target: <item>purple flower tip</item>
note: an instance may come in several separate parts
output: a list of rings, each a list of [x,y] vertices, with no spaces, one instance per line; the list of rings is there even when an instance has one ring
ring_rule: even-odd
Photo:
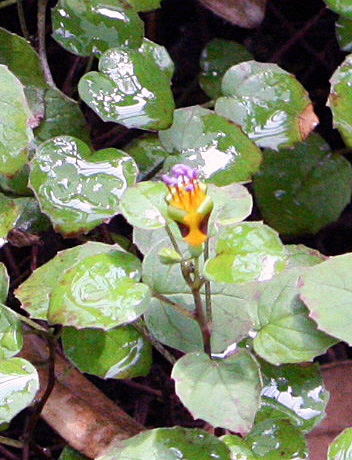
[[[171,177],[165,174],[161,176],[164,183],[170,186],[174,186],[178,184],[178,180],[174,177]]]
[[[185,176],[189,178],[190,179],[194,178],[193,177],[194,170],[190,166],[183,164],[175,164],[171,169],[171,173],[177,177],[181,176]]]

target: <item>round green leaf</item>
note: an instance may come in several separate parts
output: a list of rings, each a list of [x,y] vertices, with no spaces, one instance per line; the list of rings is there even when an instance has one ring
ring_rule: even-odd
[[[310,311],[310,315],[318,325],[321,330],[351,344],[352,344],[352,313],[350,307],[352,303],[352,292],[350,288],[352,281],[352,254],[348,253],[340,256],[333,257],[322,263],[312,267],[303,273],[301,282],[302,286],[300,290],[302,299]]]
[[[17,358],[11,358],[0,361],[0,423],[9,422],[22,410],[31,404],[39,387],[39,378],[35,367],[25,359]]]
[[[254,328],[257,332],[253,341],[254,351],[267,361],[273,364],[292,363],[306,361],[311,361],[317,356],[325,352],[327,348],[333,345],[336,341],[324,333],[318,330],[314,321],[309,318],[307,309],[299,298],[298,282],[302,273],[302,268],[284,271],[271,280],[266,282],[258,283],[251,300],[248,304],[249,313],[252,318]]]
[[[48,314],[48,321],[52,324],[61,324],[78,328],[94,327],[107,330],[124,323],[132,322],[144,313],[150,299],[150,294],[148,286],[138,282],[139,276],[139,262],[137,258],[130,254],[117,251],[111,254],[107,253],[88,256],[81,262],[65,272],[51,293]]]
[[[123,125],[128,128],[137,128],[151,130],[165,129],[172,123],[174,104],[173,96],[171,91],[169,78],[155,61],[151,50],[141,53],[137,50],[127,50],[115,48],[107,51],[101,58],[99,62],[99,72],[89,72],[82,77],[78,86],[80,97],[105,121],[112,121]]]
[[[66,271],[69,270],[89,256],[104,253],[115,253],[120,247],[116,245],[112,246],[107,244],[91,241],[73,248],[61,251],[52,259],[34,271],[29,278],[18,287],[15,294],[21,302],[24,309],[34,318],[46,320],[49,306],[49,296],[56,286],[58,282]]]
[[[252,54],[241,44],[227,40],[215,38],[208,43],[202,51],[200,58],[200,64],[201,72],[199,76],[199,82],[201,87],[210,98],[215,99],[221,95],[221,84],[222,78],[226,71],[232,66],[245,61],[252,60],[253,58]]]
[[[204,274],[208,279],[228,283],[242,283],[255,280],[262,281],[272,278],[276,273],[284,268],[286,264],[285,259],[285,251],[277,233],[269,227],[258,222],[246,222],[236,225],[230,225],[221,229],[216,242],[216,256],[208,259],[204,267]]]
[[[170,156],[164,164],[164,170],[169,171],[172,165],[179,163],[188,164],[199,171],[201,177],[207,181],[219,186],[227,185],[236,182],[249,180],[252,174],[258,170],[262,159],[260,150],[243,133],[240,128],[223,117],[209,110],[196,106],[176,110],[174,114],[174,122],[170,128],[159,133],[159,137],[162,144],[168,152],[179,154]]]
[[[145,55],[149,59],[153,59],[154,61],[169,79],[171,80],[172,76],[174,72],[174,64],[166,48],[144,37],[142,44],[139,49],[139,52]]]
[[[332,111],[334,127],[338,129],[348,147],[352,145],[352,113],[351,109],[352,105],[352,56],[351,54],[346,57],[344,62],[335,70],[330,80],[331,86],[330,95],[328,101],[328,105]]]
[[[352,18],[350,19],[342,17],[339,17],[335,23],[336,31],[336,36],[340,46],[343,51],[350,52],[352,51]]]
[[[85,56],[94,54],[99,55],[110,48],[122,46],[133,48],[138,48],[142,42],[144,31],[144,26],[135,9],[125,2],[117,0],[59,0],[52,12],[53,36],[64,48],[76,54]]]
[[[337,436],[329,447],[328,452],[328,460],[350,460],[351,456],[352,448],[352,428],[347,428],[338,436]]]
[[[64,350],[66,355],[81,371],[100,376],[103,378],[132,378],[148,374],[152,361],[152,353],[150,344],[144,338],[133,326],[127,325],[112,329],[108,331],[87,328],[79,330],[72,327],[65,327],[62,336]]]
[[[256,421],[263,421],[267,419],[287,419],[305,433],[311,431],[314,427],[318,425],[325,416],[325,411],[329,398],[329,393],[326,389],[322,378],[319,372],[319,364],[313,364],[309,365],[293,364],[274,366],[262,361],[261,366],[261,371],[264,383],[264,387],[262,391],[262,406],[256,417]]]
[[[10,358],[14,356],[22,349],[23,343],[22,326],[20,321],[15,313],[10,309],[4,305],[0,304],[0,360],[6,358]]]
[[[138,183],[133,187],[128,188],[122,197],[120,204],[120,212],[127,220],[131,225],[145,229],[155,229],[166,226],[167,220],[167,207],[165,199],[167,193],[167,189],[164,183],[148,181]]]
[[[333,11],[343,16],[350,18],[352,18],[352,5],[350,1],[351,0],[324,0],[328,7]]]
[[[318,119],[314,113],[311,102],[303,86],[290,74],[275,64],[248,61],[230,68],[225,74],[222,81],[222,91],[225,96],[218,99],[214,110],[241,126],[245,133],[260,147],[276,149],[291,146],[297,142],[305,139],[318,123]]]
[[[6,266],[1,262],[0,263],[0,303],[5,303],[8,295],[9,285],[9,276],[7,272]]]
[[[294,150],[284,149],[277,152],[270,150],[264,151],[264,161],[259,172],[254,176],[254,189],[258,205],[266,222],[282,234],[316,233],[324,226],[336,220],[345,207],[350,201],[352,189],[352,169],[350,164],[345,158],[338,154],[333,154],[326,143],[317,135],[311,135],[306,142],[296,145]]]
[[[160,8],[160,6],[161,0],[127,0],[137,11],[142,12],[150,11],[155,9]]]
[[[68,136],[61,136],[51,139],[41,144],[32,160],[32,166],[30,174],[30,185],[40,203],[42,211],[49,216],[56,230],[68,236],[87,232],[117,214],[120,197],[130,184],[134,184],[137,174],[137,168],[133,159],[122,151],[112,148],[101,150],[93,154],[87,145],[78,139]]]
[[[211,359],[204,353],[196,352],[187,354],[177,361],[173,368],[172,377],[175,381],[176,392],[182,402],[195,418],[201,418],[215,427],[221,427],[242,434],[248,433],[252,426],[255,414],[259,406],[261,385],[258,364],[247,350],[239,350],[225,359]]]
[[[116,446],[114,445],[109,446],[97,460],[145,460],[148,453],[148,460],[177,460],[181,459],[194,460],[231,460],[230,452],[226,445],[219,440],[213,435],[200,429],[189,429],[181,427],[174,427],[172,428],[158,428],[151,430],[145,431],[133,437],[123,441],[119,441]]]
[[[33,138],[33,133],[29,126],[29,121],[31,117],[31,113],[26,100],[21,82],[10,72],[6,66],[0,64],[0,111],[2,115],[0,123],[0,132],[7,135],[2,134],[0,138],[0,173],[10,176],[17,172],[27,161],[27,151],[29,144]]]

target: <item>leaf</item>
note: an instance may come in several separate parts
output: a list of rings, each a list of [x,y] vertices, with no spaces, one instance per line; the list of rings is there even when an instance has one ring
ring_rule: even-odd
[[[72,268],[89,256],[104,253],[113,253],[121,247],[91,241],[77,247],[61,251],[52,259],[34,271],[27,280],[20,285],[14,293],[20,301],[23,307],[33,318],[47,320],[47,312],[49,307],[50,295],[66,271]]]
[[[160,4],[161,0],[127,0],[137,11],[142,12],[150,11],[155,9],[160,8]]]
[[[20,210],[18,204],[15,200],[11,199],[4,195],[0,193],[0,247],[4,245],[7,241],[7,236],[9,231],[13,229],[20,214]]]
[[[65,446],[59,458],[59,460],[88,460],[88,457],[75,450],[69,446]]]
[[[144,338],[133,326],[127,325],[112,329],[108,331],[87,328],[79,330],[72,327],[65,327],[62,336],[64,350],[66,355],[81,371],[96,375],[106,379],[109,378],[132,378],[147,375],[150,369],[152,361],[152,352],[150,344]]]
[[[145,55],[148,59],[152,59],[159,67],[167,77],[171,80],[174,72],[174,64],[166,48],[144,37],[142,44],[139,49],[139,52]],[[139,1],[135,0],[133,1]]]
[[[350,459],[352,444],[352,428],[347,428],[339,435],[338,435],[330,445],[328,451],[327,460],[348,460]]]
[[[240,27],[251,28],[257,27],[262,21],[264,17],[265,11],[266,0],[247,0],[244,2],[241,0],[200,0],[202,4],[212,10],[216,14],[233,24],[240,26]]]
[[[283,149],[278,152],[268,150],[264,152],[264,161],[260,171],[254,176],[254,189],[257,201],[263,217],[267,223],[282,234],[316,233],[326,225],[336,220],[345,207],[350,201],[352,189],[352,171],[350,163],[341,155],[332,153],[326,143],[317,135],[313,134],[304,142],[296,146],[294,150]]]
[[[0,303],[5,303],[8,295],[9,285],[9,276],[7,272],[6,266],[1,262],[0,263]]]
[[[22,326],[20,321],[15,313],[11,309],[0,303],[0,360],[6,358],[10,358],[14,356],[22,349],[23,343]]]
[[[214,426],[230,430],[244,435],[249,432],[253,423],[255,414],[259,407],[260,391],[261,387],[258,364],[248,351],[240,350],[225,359],[210,359],[208,355],[198,352],[186,354],[175,363],[171,376],[175,381],[176,393],[182,402],[195,418],[200,418]]]
[[[27,104],[22,85],[18,79],[10,72],[6,66],[0,64],[0,110],[1,114],[0,129],[1,134],[0,139],[0,173],[10,176],[17,172],[27,161],[27,149],[31,140],[33,139],[33,134],[28,124],[31,114],[30,110]]]
[[[327,258],[318,251],[300,244],[298,245],[285,245],[285,248],[288,259],[288,268],[301,267],[308,267],[313,266],[323,261]]]
[[[11,358],[0,361],[0,423],[9,422],[22,410],[31,404],[39,387],[39,378],[36,370],[33,365],[24,359],[18,358]]]
[[[147,451],[148,455],[148,460],[177,460],[181,459],[194,460],[211,460],[215,459],[222,460],[231,460],[229,449],[219,440],[213,435],[201,429],[189,429],[181,427],[174,427],[170,428],[159,428],[145,431],[133,437],[123,441],[119,441],[116,445],[112,443],[97,460],[145,460]]]
[[[174,122],[169,129],[159,132],[159,137],[162,144],[168,152],[178,154],[170,156],[165,162],[164,170],[168,172],[172,165],[179,163],[188,164],[197,170],[205,180],[219,186],[227,185],[236,182],[249,180],[252,174],[258,170],[261,162],[261,151],[243,133],[238,127],[221,116],[199,106],[194,106],[176,110],[174,114]]]
[[[232,435],[228,434],[229,435],[224,435],[219,438],[227,445],[231,452],[231,460],[256,460],[257,458],[253,453],[247,446],[246,441],[242,438],[236,435]]]
[[[154,229],[150,230],[146,230],[138,227],[133,227],[133,242],[138,248],[141,253],[145,254],[150,251],[153,246],[161,240],[167,237],[166,227],[161,227]],[[170,230],[179,244],[182,244],[183,242],[178,226],[174,222],[170,222],[169,225]]]
[[[261,364],[261,371],[264,382],[264,386],[262,392],[262,405],[260,410],[256,416],[256,421],[260,422],[270,419],[288,419],[292,425],[298,427],[301,431],[305,433],[309,432],[320,423],[326,414],[325,411],[329,398],[329,393],[326,389],[322,378],[319,372],[319,365],[316,363],[308,365],[307,363],[301,364],[291,364],[276,366],[263,362]]]
[[[348,147],[352,145],[352,117],[350,109],[352,105],[352,91],[351,87],[352,75],[352,55],[348,55],[340,66],[334,72],[330,80],[331,87],[327,105],[330,107],[333,115],[333,126],[338,129]]]
[[[56,88],[48,88],[45,92],[44,100],[45,108],[45,114],[44,119],[34,133],[38,144],[56,136],[63,135],[76,137],[90,145],[90,138],[88,126],[82,112],[79,107],[78,103],[68,97]]]
[[[80,80],[78,87],[80,96],[87,105],[98,114],[103,121],[111,121],[119,123],[128,128],[137,128],[149,130],[165,129],[172,123],[174,104],[173,96],[171,91],[169,78],[155,61],[153,50],[147,50],[143,53],[137,50],[128,50],[113,48],[104,53],[99,62],[99,72],[94,71],[86,74]]]
[[[85,0],[84,2],[77,0],[59,0],[52,12],[53,36],[64,48],[73,53],[84,56],[91,55],[100,55],[110,48],[122,46],[132,48],[138,48],[142,42],[144,31],[144,26],[135,9],[125,2],[117,0]]]
[[[281,242],[278,235],[275,231],[259,222],[245,222],[237,225],[230,225],[221,229],[219,232],[215,247],[217,256],[209,258],[204,267],[204,274],[208,279],[227,283],[242,283],[255,280],[262,281],[272,278],[276,273],[284,268],[286,264],[284,247]]]
[[[339,14],[344,17],[351,18],[352,18],[352,6],[349,0],[324,0],[328,7],[333,11]]]
[[[245,133],[260,147],[276,149],[282,147],[289,147],[300,141],[305,139],[318,123],[318,119],[315,114],[310,100],[307,93],[301,84],[290,74],[275,64],[248,61],[231,67],[225,74],[222,81],[222,91],[225,97],[221,97],[216,101],[215,111],[241,126]]]
[[[51,139],[41,144],[32,160],[32,166],[30,174],[30,184],[41,206],[42,211],[49,216],[56,230],[68,236],[86,233],[117,214],[121,196],[128,186],[134,184],[137,174],[137,168],[132,158],[120,150],[111,148],[98,151],[93,155],[88,146],[80,140],[69,136],[60,136]]]
[[[237,42],[216,38],[209,41],[202,51],[200,58],[200,64],[201,72],[199,76],[199,82],[202,89],[212,100],[222,95],[221,90],[221,80],[226,71],[232,66],[244,61],[247,61],[253,59],[252,54],[242,45]]]
[[[10,177],[0,174],[0,190],[6,194],[21,196],[33,196],[33,192],[28,188],[29,164],[25,164],[22,168],[18,170],[15,174]]]
[[[352,255],[348,253],[340,256],[333,257],[322,263],[311,268],[302,274],[301,288],[300,289],[302,299],[310,311],[310,316],[318,325],[319,329],[352,345],[352,331],[350,325],[352,321],[351,307],[352,301],[352,293],[349,287],[352,281]]]
[[[48,321],[52,324],[61,324],[67,326],[73,326],[79,329],[91,327],[107,330],[119,325],[132,322],[144,313],[150,299],[150,294],[148,286],[138,282],[139,276],[139,260],[133,255],[118,251],[112,253],[103,253],[89,256],[64,273],[50,294],[50,303],[48,313]]]
[[[132,225],[144,229],[154,229],[164,227],[167,222],[167,206],[165,200],[167,193],[167,189],[164,183],[158,182],[147,181],[138,183],[133,187],[128,188],[122,197],[120,204],[120,212],[127,220]]]
[[[352,18],[350,19],[344,17],[340,17],[335,21],[336,33],[336,37],[340,46],[343,51],[350,52],[352,51]]]
[[[252,319],[254,328],[257,332],[253,342],[254,349],[258,355],[273,364],[292,363],[306,361],[311,361],[335,343],[335,340],[317,329],[315,322],[309,318],[307,309],[299,298],[298,282],[302,271],[302,267],[284,271],[271,280],[266,282],[258,283],[251,300],[248,304],[249,313]],[[320,264],[315,267],[320,267]]]

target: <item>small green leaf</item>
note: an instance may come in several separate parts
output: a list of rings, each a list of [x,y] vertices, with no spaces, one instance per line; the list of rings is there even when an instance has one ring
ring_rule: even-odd
[[[162,46],[144,37],[142,44],[139,49],[139,52],[145,55],[149,59],[153,59],[154,61],[169,79],[171,80],[174,72],[174,64],[170,56],[165,47]]]
[[[325,416],[325,411],[329,398],[329,393],[326,389],[322,378],[319,372],[319,366],[317,363],[313,364],[293,364],[274,366],[262,361],[261,367],[262,376],[264,381],[264,387],[262,391],[262,405],[260,410],[256,416],[256,421],[260,422],[269,419],[287,419],[305,433],[310,432],[314,427],[318,425]]]
[[[107,331],[89,328],[78,330],[72,327],[65,327],[62,336],[64,350],[66,355],[81,371],[96,375],[106,379],[109,378],[132,378],[146,375],[149,372],[152,361],[152,353],[150,344],[144,338],[132,325],[118,327]]]
[[[130,254],[117,251],[113,253],[106,253],[89,256],[64,273],[51,293],[48,314],[48,321],[52,324],[61,324],[78,328],[92,327],[107,330],[119,325],[132,322],[144,313],[150,299],[150,294],[148,286],[138,282],[139,276],[139,260]]]
[[[352,312],[350,306],[352,303],[352,292],[350,288],[352,281],[352,254],[348,253],[340,256],[333,257],[322,263],[308,269],[302,274],[302,286],[300,290],[302,299],[310,311],[310,316],[318,325],[321,330],[351,344],[352,344],[352,331],[350,325],[352,321]]]
[[[4,305],[0,304],[0,360],[6,358],[10,358],[16,355],[22,348],[23,344],[22,325],[16,314],[9,308]]]
[[[257,458],[249,448],[246,443],[244,439],[236,435],[225,435],[219,438],[227,445],[231,452],[231,460],[256,460]]]
[[[99,55],[110,48],[122,46],[133,48],[138,48],[142,42],[144,31],[144,26],[135,9],[125,2],[117,0],[84,0],[84,2],[77,0],[59,0],[56,6],[52,9],[53,36],[64,48],[73,53],[84,56],[89,55]]]
[[[123,441],[119,441],[117,445],[111,444],[97,460],[145,460],[148,452],[148,460],[177,460],[181,459],[194,460],[231,460],[230,452],[226,445],[219,440],[213,435],[200,429],[189,429],[181,427],[174,427],[172,428],[159,428],[145,431],[133,437]]]
[[[122,124],[128,128],[137,128],[149,130],[156,130],[168,128],[172,121],[174,106],[173,96],[171,91],[169,78],[156,62],[152,50],[145,50],[142,54],[137,50],[129,50],[114,48],[104,53],[99,62],[99,72],[94,71],[86,74],[81,78],[78,87],[80,96],[88,106],[98,114],[103,121],[110,121]]]
[[[168,265],[169,264],[176,264],[181,262],[183,258],[181,254],[180,254],[172,248],[166,247],[162,247],[159,252],[159,256],[161,263]]]
[[[30,184],[41,206],[42,211],[49,216],[56,230],[68,236],[87,232],[117,214],[121,196],[128,186],[134,184],[137,174],[137,168],[133,159],[122,151],[112,148],[101,150],[93,154],[87,145],[78,139],[68,136],[61,136],[51,139],[41,144],[32,160],[32,166],[30,174]]]
[[[282,234],[317,233],[321,228],[337,219],[345,207],[350,201],[352,189],[352,169],[350,164],[345,158],[338,154],[331,153],[329,147],[321,137],[313,134],[304,142],[297,145],[294,150],[284,149],[277,152],[270,150],[264,151],[264,161],[260,171],[254,176],[254,188],[257,201],[263,217],[267,223]]]
[[[59,460],[88,460],[88,457],[75,450],[69,446],[66,446],[63,450],[59,458]]]
[[[199,76],[199,82],[201,87],[211,99],[215,99],[221,95],[221,84],[222,78],[226,71],[232,66],[245,61],[252,60],[253,58],[252,54],[241,44],[231,41],[216,38],[207,43],[207,44],[202,51],[200,58],[200,64],[201,72]]]
[[[54,258],[34,271],[29,278],[18,287],[15,294],[21,302],[24,309],[34,318],[46,320],[49,306],[49,301],[50,295],[65,272],[73,267],[82,261],[87,257],[95,254],[106,253],[113,253],[121,247],[95,242],[87,242],[87,243],[76,247],[59,252]]]
[[[231,430],[244,435],[249,432],[252,426],[255,414],[259,406],[261,388],[258,364],[248,351],[240,350],[225,359],[211,359],[204,353],[197,352],[187,354],[177,361],[173,368],[172,377],[175,381],[176,392],[182,402],[195,418],[200,418],[214,426]]]
[[[165,226],[167,222],[167,207],[165,199],[167,193],[167,189],[164,183],[148,181],[138,183],[133,187],[128,188],[122,197],[120,204],[120,212],[128,221],[131,225],[139,227],[146,230],[159,228]]]
[[[244,131],[258,146],[277,150],[280,147],[288,147],[306,138],[318,123],[318,119],[314,113],[311,102],[303,86],[290,74],[275,64],[248,61],[230,68],[225,74],[222,81],[222,91],[225,97],[221,97],[216,101],[215,111],[241,126]]]
[[[31,113],[26,100],[21,82],[10,72],[6,66],[0,64],[0,113],[2,114],[0,124],[0,131],[2,134],[0,137],[0,173],[10,176],[17,172],[27,161],[27,151],[29,144],[33,138],[33,133],[29,126],[29,121],[31,117]]]
[[[350,0],[324,0],[328,7],[333,11],[345,17],[352,18],[352,6]]]
[[[160,8],[160,6],[161,0],[127,0],[137,11],[142,12],[150,11],[155,9]]]
[[[352,146],[352,114],[351,110],[352,104],[352,89],[351,85],[352,79],[352,54],[349,54],[342,64],[337,68],[330,79],[331,87],[328,103],[333,115],[333,125],[337,128],[348,146]]]
[[[17,358],[11,358],[0,361],[0,423],[9,422],[22,410],[31,404],[39,387],[39,378],[35,367],[25,359]]]
[[[244,134],[240,128],[223,117],[199,106],[194,106],[176,110],[174,114],[174,122],[170,128],[159,133],[159,137],[162,144],[168,152],[179,154],[170,156],[164,164],[164,170],[168,172],[172,165],[179,163],[188,164],[199,171],[201,177],[207,181],[219,186],[227,185],[236,182],[249,180],[252,174],[258,171],[262,159],[260,150]]]
[[[330,445],[328,451],[328,455],[327,460],[350,460],[351,456],[352,442],[352,428],[347,428],[339,435],[338,435]]]
[[[204,267],[204,273],[208,279],[228,283],[242,283],[255,280],[261,281],[270,279],[279,271],[285,267],[285,251],[277,233],[269,227],[258,222],[246,222],[239,224],[225,227],[220,230],[216,243],[216,256],[208,259]]]
[[[314,321],[309,318],[307,309],[299,298],[298,282],[302,273],[302,268],[284,271],[271,280],[266,282],[258,283],[251,300],[248,304],[249,313],[252,318],[254,328],[257,332],[253,341],[254,351],[267,361],[273,364],[291,363],[314,360],[313,358],[325,352],[327,348],[333,345],[336,341],[324,333],[318,330]]]
[[[336,36],[340,46],[343,51],[350,52],[352,51],[352,18],[350,19],[342,17],[339,17],[335,23],[336,31]]]
[[[9,276],[7,272],[6,267],[1,261],[0,264],[0,303],[5,303],[8,295],[9,285]]]

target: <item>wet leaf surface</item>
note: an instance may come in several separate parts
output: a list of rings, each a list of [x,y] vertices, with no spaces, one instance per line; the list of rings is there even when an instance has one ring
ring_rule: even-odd
[[[335,23],[336,31],[336,36],[340,46],[343,51],[350,52],[352,51],[352,18],[350,19],[343,17],[339,17]]]
[[[333,442],[329,447],[327,460],[347,460],[350,458],[352,446],[352,428],[346,428]]]
[[[16,314],[9,308],[4,305],[0,304],[0,359],[10,358],[16,355],[22,348],[23,342],[22,325]]]
[[[344,17],[352,18],[352,6],[350,1],[348,0],[324,0],[328,7],[333,11],[339,14]]]

